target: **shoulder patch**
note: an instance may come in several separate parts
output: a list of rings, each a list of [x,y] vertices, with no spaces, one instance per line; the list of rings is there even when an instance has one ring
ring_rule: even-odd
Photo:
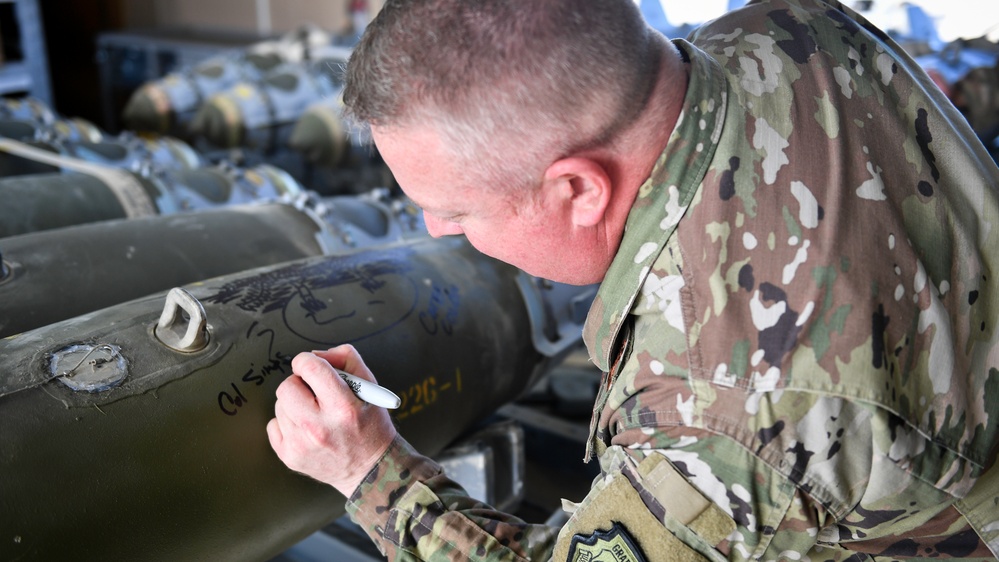
[[[608,530],[597,530],[589,535],[577,534],[572,537],[566,562],[646,562],[645,556],[622,525],[615,521]]]

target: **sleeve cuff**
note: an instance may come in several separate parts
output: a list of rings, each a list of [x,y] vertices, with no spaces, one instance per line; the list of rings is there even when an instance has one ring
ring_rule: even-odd
[[[443,473],[442,469],[436,462],[420,454],[401,436],[397,435],[383,455],[346,501],[346,510],[352,520],[363,528],[376,542],[380,541],[394,504],[408,492],[415,482],[423,482]]]

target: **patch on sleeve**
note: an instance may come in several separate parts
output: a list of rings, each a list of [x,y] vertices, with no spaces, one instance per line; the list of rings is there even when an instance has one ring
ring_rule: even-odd
[[[710,504],[698,495],[698,505],[689,507],[692,497],[684,486],[691,487],[680,475],[666,477],[661,470],[651,470],[662,464],[671,467],[663,456],[642,466],[625,465],[597,480],[587,497],[581,502],[561,531],[551,559],[561,562],[636,562],[683,561],[695,562],[724,559],[724,555],[717,550],[715,541],[723,538],[735,524],[730,518],[723,524],[715,519]],[[655,495],[669,494],[671,504],[684,506],[675,515],[663,508]]]
[[[566,562],[648,562],[643,553],[621,524],[614,522],[609,530],[597,530],[587,536],[577,533],[572,537]]]

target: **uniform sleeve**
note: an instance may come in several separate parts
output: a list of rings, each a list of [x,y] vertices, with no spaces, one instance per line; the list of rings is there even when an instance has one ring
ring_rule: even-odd
[[[346,507],[351,519],[365,530],[389,561],[428,560],[467,560],[502,561],[545,560],[549,558],[558,529],[538,524],[528,524],[516,517],[497,511],[485,504],[469,497],[462,487],[448,478],[438,464],[419,453],[401,437],[397,436],[385,454],[347,501]]]

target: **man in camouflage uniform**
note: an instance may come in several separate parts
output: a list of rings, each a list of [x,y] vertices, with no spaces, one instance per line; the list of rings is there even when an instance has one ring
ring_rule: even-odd
[[[884,560],[915,557],[993,560],[999,553],[999,345],[999,172],[966,124],[921,70],[884,35],[833,0],[761,0],[670,43],[639,29],[632,0],[553,0],[544,2],[413,0],[387,3],[350,62],[346,102],[360,119],[371,123],[374,140],[402,186],[424,209],[432,235],[465,233],[474,246],[536,274],[579,284],[603,279],[583,334],[593,360],[606,374],[595,406],[587,457],[598,456],[602,473],[561,530],[526,523],[476,502],[395,434],[383,411],[362,405],[341,388],[328,388],[329,366],[307,354],[294,359],[295,374],[278,390],[278,416],[268,427],[275,450],[288,465],[348,493],[348,510],[391,560]],[[329,362],[371,377],[356,352],[345,346],[320,355]],[[585,65],[619,43],[633,53],[600,74]],[[343,398],[336,412],[309,399],[304,386]]]

